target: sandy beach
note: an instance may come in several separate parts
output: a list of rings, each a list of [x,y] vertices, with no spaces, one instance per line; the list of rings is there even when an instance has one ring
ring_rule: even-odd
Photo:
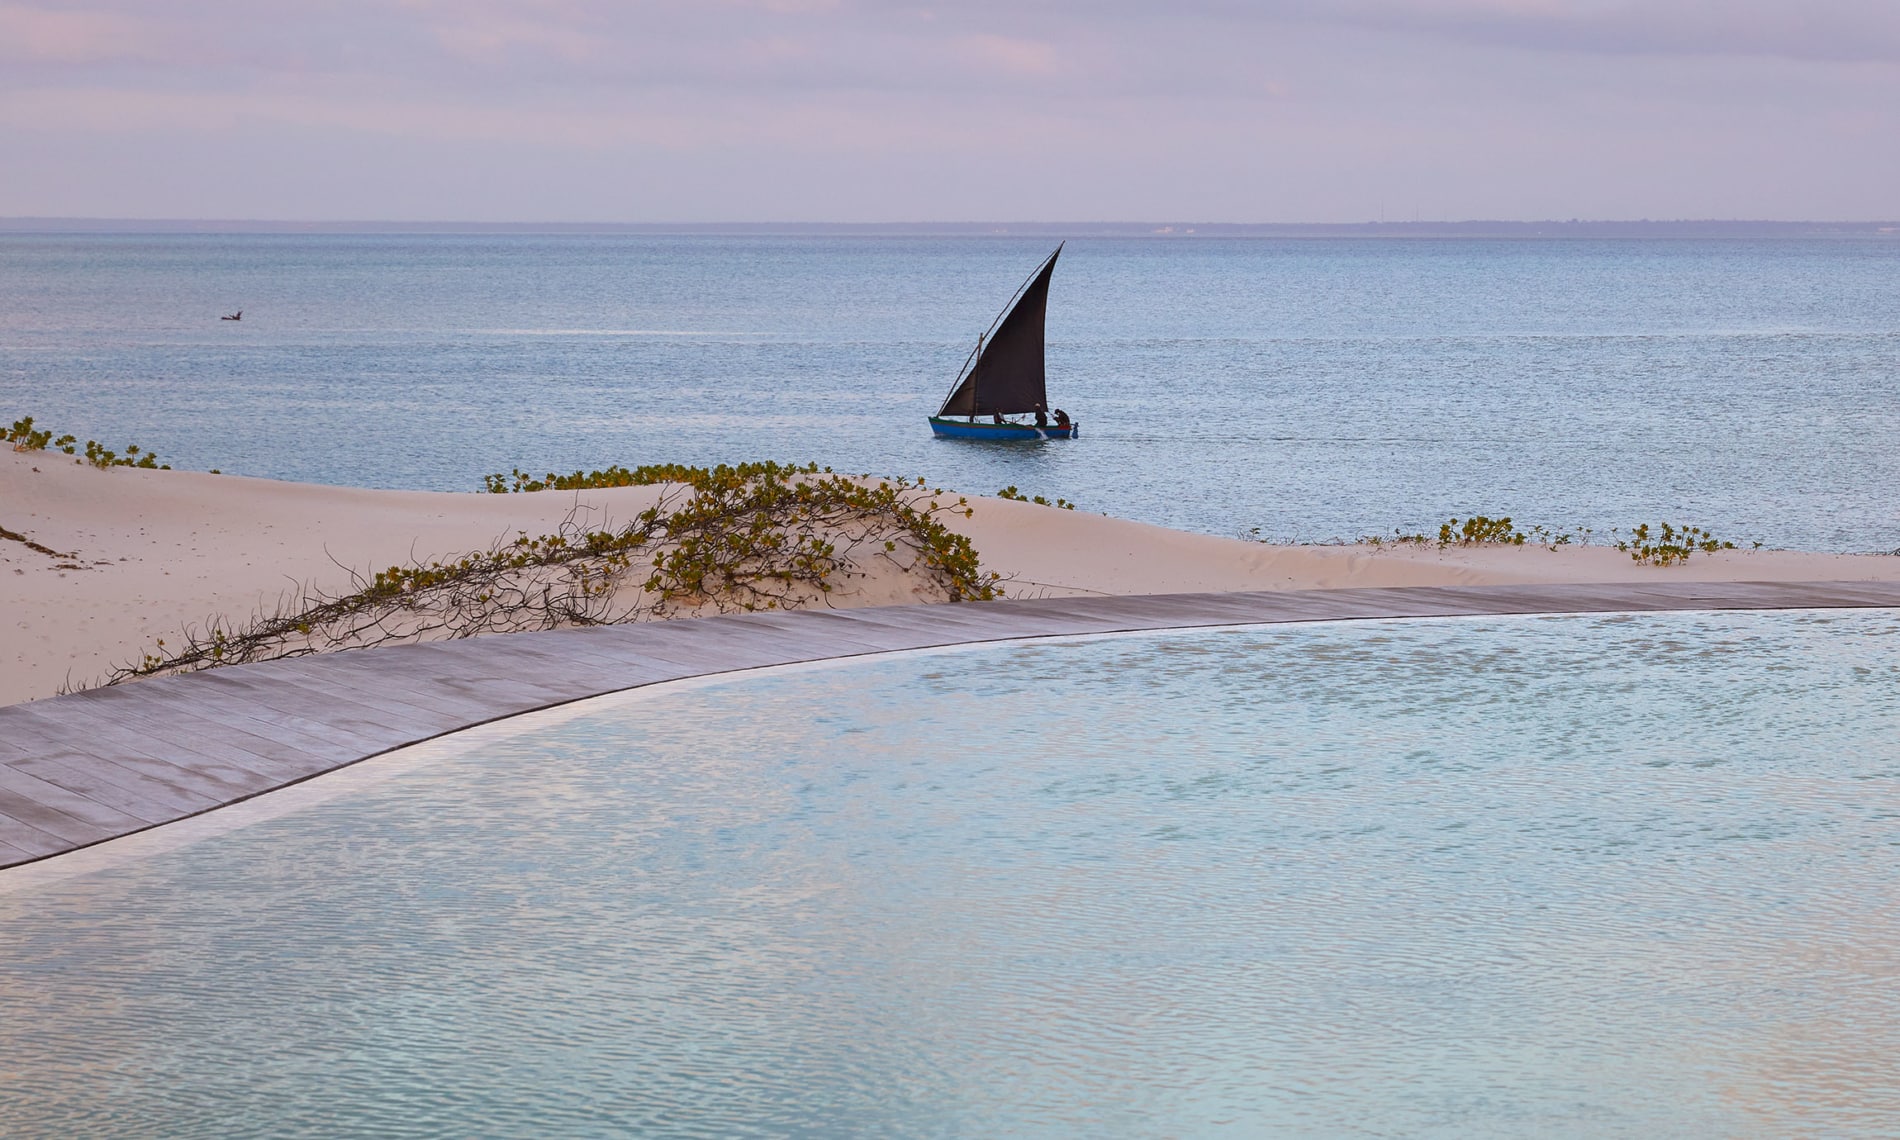
[[[662,494],[659,487],[507,495],[367,490],[178,471],[95,469],[55,454],[0,452],[0,527],[20,538],[0,539],[0,604],[6,636],[0,647],[0,705],[32,700],[87,682],[183,630],[215,619],[238,623],[306,589],[347,590],[355,574],[484,549],[500,539],[550,533],[572,514],[599,528],[630,520]],[[973,541],[985,567],[1002,575],[1006,597],[1429,585],[1643,581],[1900,581],[1900,557],[1748,550],[1696,556],[1682,566],[1641,566],[1611,547],[1280,546],[1177,531],[1085,512],[971,495],[972,517],[950,520]],[[910,582],[894,572],[875,571],[851,580],[827,600],[833,606],[891,605],[921,600]]]

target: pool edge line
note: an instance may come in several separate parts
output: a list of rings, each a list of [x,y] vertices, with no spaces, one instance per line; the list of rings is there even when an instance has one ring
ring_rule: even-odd
[[[776,611],[385,647],[236,666],[0,707],[0,880],[13,871],[216,812],[403,749],[516,717],[673,682],[772,668],[912,651],[1083,636],[1337,621],[1661,612],[1900,608],[1900,582],[1841,581],[1784,583],[1712,582],[1396,587],[1040,598],[985,603]],[[552,664],[569,665],[565,677],[514,674],[509,667],[545,669]],[[181,811],[153,797],[160,790],[172,801],[205,800],[203,806]]]

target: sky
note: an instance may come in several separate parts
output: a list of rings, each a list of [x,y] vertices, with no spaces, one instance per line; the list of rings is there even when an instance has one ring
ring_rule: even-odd
[[[597,222],[1142,220],[1260,222],[1587,218],[1865,220],[1900,218],[1900,0],[969,0],[951,5],[880,0],[212,0],[0,3],[0,216]]]

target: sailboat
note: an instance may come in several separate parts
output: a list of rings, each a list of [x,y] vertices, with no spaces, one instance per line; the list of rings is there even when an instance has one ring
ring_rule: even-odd
[[[1044,367],[1044,330],[1048,291],[1054,267],[1062,249],[1061,244],[1026,282],[967,359],[955,385],[938,413],[928,419],[935,435],[943,437],[1007,441],[1076,438],[1079,425],[1060,412],[1049,422]],[[1040,425],[1006,421],[1005,416],[1035,413]]]

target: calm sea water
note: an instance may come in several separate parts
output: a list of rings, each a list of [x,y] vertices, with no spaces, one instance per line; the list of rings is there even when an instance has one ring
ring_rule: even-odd
[[[418,765],[278,818],[0,897],[0,1131],[25,1137],[580,1136],[1892,1137],[1900,1106],[1900,611],[1388,622],[1160,635],[900,656],[607,699],[473,743],[426,745]]]
[[[1067,246],[1048,310],[1051,397],[1084,425],[1078,443],[1001,447],[932,440],[925,425],[979,331],[1050,247],[1045,239],[467,236],[46,236],[0,235],[0,415],[26,414],[112,445],[135,441],[184,466],[350,485],[473,490],[488,471],[546,471],[663,461],[815,460],[843,470],[916,475],[971,493],[1011,484],[1121,516],[1215,533],[1317,540],[1423,528],[1476,511],[1554,527],[1696,522],[1734,539],[1841,551],[1900,548],[1900,242],[1864,241],[1349,241],[1081,239]]]

